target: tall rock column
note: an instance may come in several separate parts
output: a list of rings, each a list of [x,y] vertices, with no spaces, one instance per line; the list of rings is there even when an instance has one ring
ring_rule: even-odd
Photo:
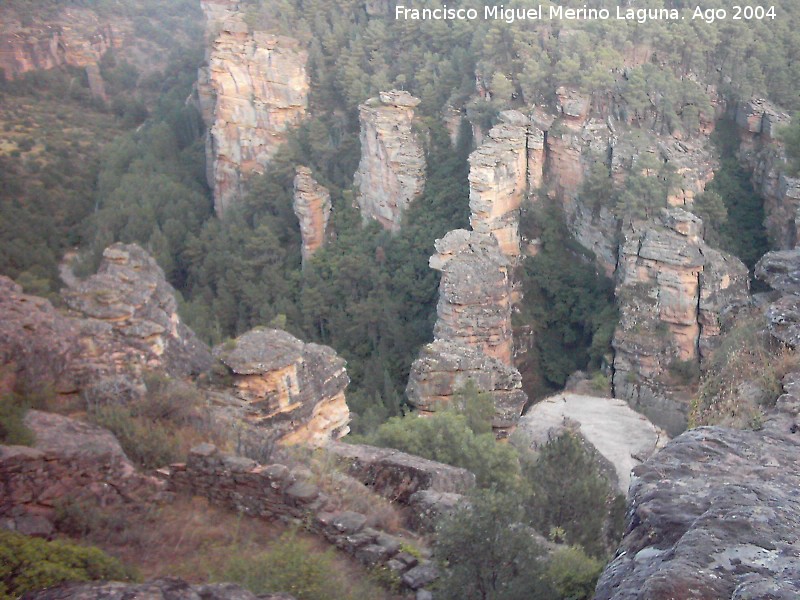
[[[491,234],[455,229],[435,243],[437,254],[431,257],[430,266],[442,272],[437,310],[438,318],[434,330],[435,341],[423,348],[419,358],[413,363],[406,392],[409,402],[423,413],[435,412],[452,401],[456,391],[471,380],[478,389],[490,393],[495,406],[494,428],[498,435],[508,435],[519,418],[527,398],[521,387],[521,375],[512,365],[511,288],[508,274],[509,260],[500,250],[497,240]]]
[[[529,119],[517,111],[504,111],[500,116],[500,122],[488,132],[486,140],[469,156],[470,170],[469,176],[470,192],[471,226],[475,231],[492,235],[498,240],[502,253],[510,257],[516,257],[520,255],[519,222],[519,208],[528,190],[529,168],[529,153],[528,149]],[[541,167],[538,174],[534,173],[534,179],[541,181]],[[534,162],[537,156],[535,147],[532,152]],[[537,136],[531,136],[535,142]]]
[[[303,266],[324,243],[326,231],[331,211],[331,200],[329,190],[319,184],[312,176],[309,168],[302,166],[297,166],[294,185],[293,209],[299,221],[302,239],[302,256]]]
[[[415,110],[420,100],[403,91],[381,92],[378,98],[373,98],[359,106],[360,122],[361,160],[355,176],[355,184],[358,189],[357,201],[364,219],[375,219],[387,230],[397,232],[401,226],[403,212],[415,198],[423,192],[425,180],[425,159],[421,143],[412,128]]]
[[[250,31],[235,3],[206,1],[202,4],[208,19],[210,46],[206,67],[200,70],[198,88],[201,109],[210,127],[207,145],[207,156],[209,183],[214,192],[215,209],[219,217],[240,198],[247,177],[262,172],[286,137],[287,131],[304,119],[308,105],[309,82],[306,70],[307,53],[295,39],[259,31]]]

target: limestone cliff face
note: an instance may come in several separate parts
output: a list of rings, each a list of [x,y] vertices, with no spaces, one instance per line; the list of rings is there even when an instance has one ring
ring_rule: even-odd
[[[498,241],[501,250],[506,256],[516,257],[520,254],[519,221],[519,209],[528,192],[530,179],[541,182],[541,168],[543,164],[543,133],[531,125],[528,118],[518,111],[505,111],[499,115],[500,122],[490,130],[480,146],[470,156],[470,224],[474,231],[493,235]],[[529,158],[529,135],[531,139],[531,155]]]
[[[277,434],[281,443],[288,444],[304,443],[318,445],[343,436],[349,431],[350,414],[345,399],[344,391],[349,382],[345,369],[345,363],[330,347],[304,342],[281,330],[255,329],[241,336],[231,343],[215,347],[214,353],[233,373],[234,394],[243,404],[243,418],[248,424],[265,429],[273,436]]]
[[[302,240],[302,260],[304,265],[324,243],[326,231],[331,211],[331,199],[328,189],[318,184],[307,167],[298,166],[296,170],[294,185],[293,207],[300,224]]]
[[[657,221],[624,233],[620,253],[616,294],[620,308],[620,322],[613,341],[615,351],[613,384],[616,396],[626,400],[671,434],[681,431],[685,427],[686,399],[681,393],[680,362],[696,367],[712,348],[730,311],[749,302],[747,268],[736,258],[708,247],[701,238],[702,220],[679,208],[665,209]]]
[[[419,358],[413,363],[406,393],[410,403],[425,412],[433,412],[451,400],[454,393],[471,379],[479,389],[491,393],[496,409],[494,427],[499,434],[507,434],[519,417],[527,398],[521,388],[521,375],[512,365],[511,288],[508,271],[510,262],[500,250],[498,242],[491,234],[454,229],[435,244],[437,254],[431,257],[430,266],[442,272],[436,324],[434,328],[435,341],[424,347]]]
[[[395,232],[400,229],[403,213],[410,203],[423,191],[425,180],[425,158],[421,143],[412,127],[415,109],[420,100],[403,91],[391,91],[383,93],[359,106],[360,122],[361,161],[355,176],[355,184],[358,189],[357,201],[364,219],[376,219],[385,229]]]
[[[308,104],[309,82],[306,70],[307,53],[295,39],[259,31],[250,31],[241,14],[237,10],[238,2],[210,1],[202,3],[208,22],[209,48],[207,52],[207,66],[200,70],[198,86],[201,110],[210,128],[207,145],[207,162],[209,169],[209,183],[214,191],[215,209],[219,217],[241,196],[247,176],[262,172],[286,137],[287,131],[300,122],[306,113]]]
[[[23,25],[20,16],[12,9],[0,7],[0,66],[6,79],[15,79],[29,71],[50,69],[64,65],[83,68],[95,67],[102,56],[109,49],[122,47],[129,23],[121,21],[113,25],[102,21],[93,10],[73,7],[59,11],[56,16],[45,22],[35,22],[29,25]]]
[[[765,224],[772,248],[788,249],[798,245],[798,226],[800,219],[800,179],[791,177],[787,173],[785,152],[782,145],[776,138],[776,133],[781,126],[788,125],[791,121],[789,116],[764,99],[755,99],[737,106],[735,117],[741,141],[739,156],[740,161],[752,174],[752,182],[756,192],[764,199]]]

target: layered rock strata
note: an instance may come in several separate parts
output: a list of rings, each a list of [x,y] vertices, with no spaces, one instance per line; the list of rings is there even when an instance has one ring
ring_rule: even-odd
[[[105,429],[58,415],[31,410],[25,415],[24,422],[35,436],[34,447],[0,446],[0,526],[30,535],[50,536],[54,531],[54,521],[57,515],[57,507],[68,501],[89,500],[107,505],[155,499],[161,487],[156,480],[137,473],[113,435]]]
[[[318,184],[307,167],[298,166],[296,170],[296,175],[294,181],[293,209],[299,221],[302,240],[301,254],[304,266],[317,250],[324,244],[326,231],[331,211],[331,199],[328,189]]]
[[[800,226],[800,179],[789,176],[786,161],[785,151],[781,142],[775,138],[780,128],[791,123],[789,116],[764,99],[754,99],[737,106],[734,115],[739,132],[740,140],[739,158],[744,167],[751,172],[753,186],[764,202],[765,224],[771,245],[780,249],[788,249],[797,245],[800,240],[797,233]]]
[[[508,434],[518,418],[527,399],[521,388],[521,375],[512,365],[511,286],[509,279],[509,261],[501,251],[496,238],[489,234],[456,229],[435,243],[437,253],[431,257],[430,266],[442,272],[436,324],[434,328],[435,341],[423,348],[419,358],[413,363],[406,392],[409,402],[426,413],[435,412],[451,401],[455,392],[471,379],[480,390],[491,394],[496,411],[493,424],[498,433]]]
[[[47,70],[65,65],[87,69],[90,78],[95,78],[95,84],[92,88],[93,93],[100,93],[102,80],[96,81],[99,74],[97,66],[101,58],[109,49],[122,47],[129,24],[122,20],[119,27],[101,21],[93,10],[73,7],[58,12],[51,20],[23,25],[21,16],[12,9],[0,7],[0,73],[8,80],[16,79],[28,71]]]
[[[198,374],[209,369],[212,361],[209,350],[181,320],[177,311],[176,291],[166,280],[163,272],[152,257],[136,244],[125,245],[117,243],[104,250],[101,263],[96,274],[63,290],[62,297],[69,307],[90,320],[80,325],[90,335],[96,334],[102,338],[103,329],[121,339],[121,345],[137,350],[143,358],[145,367],[163,369],[175,376]]]
[[[769,252],[763,256],[755,266],[755,274],[758,278],[783,295],[768,306],[765,313],[768,329],[773,337],[783,343],[793,348],[800,346],[800,249],[796,248],[791,250]]]
[[[209,184],[214,192],[215,209],[218,216],[223,216],[226,210],[240,198],[248,176],[262,172],[286,137],[287,131],[298,124],[306,114],[308,104],[309,82],[306,70],[307,53],[295,39],[260,31],[250,31],[242,13],[237,11],[238,3],[205,1],[202,5],[207,16],[210,48],[207,52],[207,66],[200,70],[198,86],[201,109],[210,128],[207,145],[207,162],[209,169]]]
[[[630,482],[632,469],[649,458],[664,446],[670,440],[665,432],[631,409],[624,400],[569,394],[559,394],[535,404],[520,420],[516,435],[518,440],[523,440],[534,449],[538,449],[563,433],[570,432],[577,435],[599,455],[602,469],[619,492],[626,495]]]
[[[787,422],[785,427],[773,428],[768,425],[764,431],[741,431],[712,427],[701,427],[682,434],[647,462],[635,468],[629,495],[626,534],[614,558],[600,577],[595,594],[596,600],[634,600],[644,598],[694,598],[698,600],[777,598],[796,598],[800,593],[800,561],[796,550],[800,508],[796,493],[800,480],[797,458],[799,448],[797,435],[791,433]]]
[[[721,329],[732,316],[735,309],[749,303],[748,270],[737,258],[707,247],[701,236],[702,220],[679,208],[665,209],[657,222],[625,232],[620,251],[616,293],[620,308],[620,323],[612,340],[615,351],[613,384],[615,395],[626,400],[636,409],[673,435],[685,429],[688,403],[681,391],[681,373],[699,370],[699,362],[713,349]]]
[[[361,159],[354,181],[358,190],[357,201],[364,219],[375,219],[386,229],[396,233],[401,227],[403,213],[414,199],[423,192],[425,180],[425,158],[421,142],[413,129],[415,107],[421,102],[406,91],[381,92],[378,98],[373,98],[359,106],[360,123]]]
[[[0,362],[10,380],[7,386],[25,390],[51,388],[60,395],[82,392],[93,398],[96,393],[119,402],[142,391],[141,376],[144,370],[159,370],[178,376],[198,375],[211,367],[211,352],[179,318],[173,288],[165,281],[163,273],[152,258],[138,246],[116,244],[105,250],[98,273],[83,281],[70,278],[70,286],[62,291],[65,302],[73,311],[66,315],[56,311],[48,300],[24,294],[20,287],[7,278],[0,277]]]
[[[531,124],[527,117],[517,111],[505,111],[499,114],[500,122],[490,130],[480,146],[469,156],[470,170],[469,176],[470,190],[471,227],[474,231],[493,235],[498,241],[501,251],[508,256],[515,257],[520,254],[519,223],[519,209],[531,186],[536,187],[541,183],[544,158],[544,133]]]
[[[331,348],[311,343],[307,344],[281,330],[255,329],[230,342],[214,348],[214,353],[233,373],[234,396],[241,402],[242,420],[262,430],[265,436],[275,437],[283,444],[302,443],[320,445],[331,439],[341,437],[349,431],[350,414],[345,399],[344,391],[349,382],[345,369],[345,363]]]

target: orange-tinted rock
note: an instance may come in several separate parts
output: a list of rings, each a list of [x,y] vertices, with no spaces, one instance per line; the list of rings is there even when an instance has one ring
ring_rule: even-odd
[[[421,143],[413,129],[415,108],[421,101],[404,91],[381,92],[378,98],[373,98],[359,106],[360,123],[361,159],[358,170],[355,175],[355,185],[358,189],[357,201],[363,218],[376,220],[386,229],[395,232],[399,230],[402,220],[402,215],[411,202],[423,192],[425,180],[425,158]]]
[[[331,211],[331,199],[328,189],[318,184],[307,167],[298,166],[296,170],[296,175],[294,181],[293,209],[299,221],[302,240],[301,254],[302,253],[303,266],[324,243],[326,231]]]

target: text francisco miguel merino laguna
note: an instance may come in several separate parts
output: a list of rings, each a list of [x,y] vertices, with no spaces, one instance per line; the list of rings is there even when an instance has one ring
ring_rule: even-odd
[[[395,20],[432,21],[452,21],[461,20],[470,21],[479,19],[504,21],[510,24],[517,20],[602,20],[615,19],[636,21],[642,23],[651,20],[679,20],[683,17],[677,9],[625,8],[617,6],[615,10],[603,8],[570,8],[558,5],[550,5],[545,9],[541,6],[525,8],[512,8],[501,5],[485,5],[482,10],[471,8],[454,8],[444,5],[434,8],[415,8],[399,5],[395,7]]]

